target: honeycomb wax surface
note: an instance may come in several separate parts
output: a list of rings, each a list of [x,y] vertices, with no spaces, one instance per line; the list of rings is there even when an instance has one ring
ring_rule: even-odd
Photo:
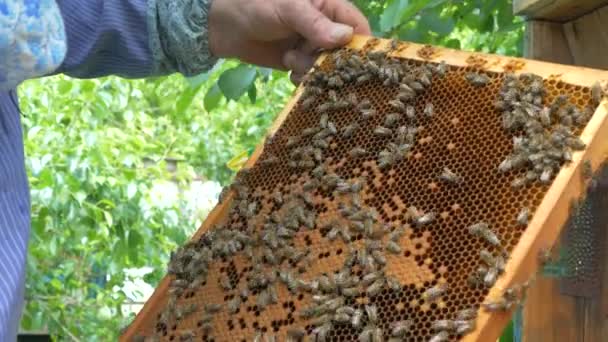
[[[387,245],[390,232],[402,228],[402,234],[394,240],[399,247],[397,253],[384,250],[385,264],[381,268],[384,277],[398,280],[399,288],[391,288],[386,281],[374,295],[368,293],[369,286],[359,285],[361,294],[343,298],[343,305],[363,312],[363,323],[357,327],[334,320],[324,339],[328,341],[357,341],[366,327],[380,328],[383,340],[388,340],[396,322],[409,321],[411,328],[395,340],[428,341],[437,333],[432,326],[437,320],[452,319],[462,310],[480,307],[489,291],[487,286],[470,284],[469,277],[482,264],[479,251],[486,250],[495,255],[513,250],[526,228],[515,220],[523,207],[533,214],[551,184],[532,182],[516,190],[510,183],[526,173],[525,169],[502,173],[496,169],[513,150],[513,133],[505,130],[495,103],[506,74],[483,71],[473,66],[459,67],[448,65],[444,76],[433,75],[431,84],[414,102],[417,118],[413,124],[417,129],[414,142],[403,158],[381,169],[378,156],[392,139],[373,133],[377,127],[385,125],[386,116],[396,110],[388,103],[399,95],[399,85],[386,85],[375,79],[359,83],[352,81],[334,89],[339,99],[355,94],[358,101],[368,99],[377,113],[364,121],[359,111],[351,107],[327,112],[327,118],[340,132],[327,138],[320,164],[325,166],[325,174],[334,173],[348,184],[362,183],[362,190],[344,193],[319,186],[304,190],[315,178],[311,168],[292,167],[293,150],[311,145],[313,138],[303,136],[286,148],[290,137],[300,137],[307,128],[318,126],[322,117],[317,108],[328,101],[329,92],[325,91],[305,106],[301,98],[266,145],[256,164],[238,177],[239,185],[248,189],[247,202],[256,204],[251,208],[234,208],[220,219],[218,223],[235,231],[259,233],[272,214],[284,218],[301,206],[315,219],[312,228],[301,224],[285,242],[293,251],[304,252],[306,256],[294,263],[289,256],[278,265],[269,264],[262,247],[252,252],[262,255],[253,263],[243,250],[214,256],[199,287],[185,290],[177,297],[176,308],[196,304],[192,312],[180,319],[163,319],[160,311],[138,331],[145,336],[155,335],[162,341],[198,340],[207,341],[286,341],[290,329],[304,329],[308,341],[320,340],[315,319],[320,317],[303,318],[300,313],[313,306],[314,294],[303,290],[290,291],[284,282],[275,279],[276,303],[260,305],[259,295],[268,296],[267,289],[248,286],[260,272],[289,274],[308,283],[327,273],[330,279],[343,269],[345,261],[353,250],[365,249],[366,234],[350,228],[350,243],[339,236],[333,240],[328,237],[333,226],[343,227],[349,224],[342,211],[360,202],[360,208],[376,215],[372,229],[386,231],[380,240]],[[591,105],[591,89],[553,79],[544,79],[544,105],[550,105],[559,94],[569,95],[571,103],[581,108]],[[469,233],[468,226],[485,221],[500,240],[501,246],[493,246],[483,239]],[[485,86],[475,87],[464,77],[470,72],[477,72],[490,78]],[[428,224],[413,224],[411,206],[422,214],[434,214],[434,219]],[[447,291],[435,300],[424,299],[428,289],[439,285],[447,285]],[[430,64],[436,67],[440,64],[400,58],[398,62],[413,68]],[[457,182],[445,182],[440,176],[445,168],[462,178]],[[199,249],[216,243],[204,237],[191,243],[190,248]],[[223,304],[219,312],[205,316],[205,304]],[[359,128],[348,138],[341,135],[343,128],[356,122]],[[355,265],[349,269],[354,277],[363,278],[366,272],[361,265]],[[318,68],[329,72],[335,67],[333,58],[326,58]],[[240,304],[235,313],[229,313],[225,306],[238,297]],[[373,323],[365,310],[372,305],[377,308],[377,318]],[[321,303],[336,298],[328,291],[320,291]],[[350,152],[358,146],[367,152],[362,156],[353,157]],[[347,56],[360,52],[343,49],[332,53]],[[448,341],[458,341],[461,336],[450,330]],[[432,115],[422,115],[430,102],[433,107]],[[277,159],[273,164],[263,164],[263,160]],[[311,196],[306,200],[299,197],[303,192]],[[276,199],[277,192],[281,193],[282,201]]]

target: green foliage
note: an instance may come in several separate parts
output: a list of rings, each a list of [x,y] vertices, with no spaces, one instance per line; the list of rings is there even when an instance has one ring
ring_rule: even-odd
[[[183,187],[197,175],[227,183],[233,174],[225,165],[232,156],[260,140],[283,100],[293,88],[282,74],[270,75],[256,104],[250,104],[249,100],[229,103],[217,101],[225,110],[210,113],[203,109],[202,91],[211,88],[218,76],[216,72],[205,78],[186,81],[179,75],[159,79],[129,81],[113,77],[94,80],[75,80],[60,76],[27,82],[20,89],[27,160],[32,192],[32,227],[26,295],[28,299],[22,326],[25,330],[46,328],[60,338],[85,337],[87,341],[116,339],[119,325],[126,323],[120,309],[126,298],[124,293],[112,289],[121,286],[127,278],[123,269],[150,266],[156,270],[145,279],[155,286],[163,275],[169,252],[185,241],[195,230],[192,219],[181,213],[182,202],[167,210],[150,205],[150,190],[155,182],[176,179]],[[167,160],[182,160],[174,174],[166,171]],[[223,68],[233,68],[235,63],[227,63]]]
[[[150,190],[157,181],[176,181],[185,188],[195,176],[227,184],[235,172],[226,164],[235,156],[246,157],[260,140],[293,89],[284,73],[242,64],[234,61],[225,61],[209,72],[189,79],[177,75],[143,80],[126,80],[112,77],[94,80],[75,80],[60,76],[26,82],[20,88],[27,161],[32,193],[32,230],[26,291],[27,304],[22,324],[24,329],[47,329],[59,340],[115,340],[120,327],[130,319],[120,311],[127,297],[119,289],[127,278],[125,268],[152,267],[155,271],[145,277],[145,281],[155,287],[164,274],[164,266],[171,250],[186,240],[196,228],[183,210],[183,203],[161,209],[150,204]],[[397,0],[379,1],[355,0],[369,19],[376,35],[457,48],[515,55],[521,55],[522,23],[511,15],[511,1],[501,0]],[[167,162],[178,160],[176,172],[167,172]]]

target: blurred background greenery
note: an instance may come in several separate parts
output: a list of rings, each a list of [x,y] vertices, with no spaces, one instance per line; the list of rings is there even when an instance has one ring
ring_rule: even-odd
[[[25,82],[19,89],[25,135],[25,143],[32,198],[32,230],[28,262],[25,311],[21,326],[25,330],[46,330],[57,340],[107,341],[116,339],[121,328],[132,320],[133,314],[164,275],[169,253],[193,233],[215,203],[220,187],[229,183],[240,158],[247,158],[294,90],[286,73],[241,64],[235,61],[222,61],[210,72],[188,79],[179,75],[141,80],[128,80],[112,77],[90,80],[77,80],[59,76]],[[522,52],[523,21],[512,16],[511,0],[392,0],[382,1],[354,0],[370,20],[375,35],[466,50],[520,56]],[[512,340],[510,331],[503,339]]]

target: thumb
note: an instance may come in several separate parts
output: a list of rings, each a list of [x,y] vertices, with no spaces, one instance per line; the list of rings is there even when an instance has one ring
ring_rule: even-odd
[[[344,24],[334,22],[312,5],[310,1],[305,0],[303,1],[283,1],[279,11],[279,15],[284,24],[290,29],[301,35],[307,40],[317,47],[322,48],[329,49],[345,45],[352,39],[353,33],[353,28]]]

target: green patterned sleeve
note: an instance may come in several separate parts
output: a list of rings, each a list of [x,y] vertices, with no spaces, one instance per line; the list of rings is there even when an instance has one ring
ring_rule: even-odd
[[[150,42],[154,63],[154,74],[166,74],[174,72],[179,72],[187,76],[197,75],[211,68],[217,60],[210,52],[208,37],[208,15],[212,0],[148,0],[148,23]]]

